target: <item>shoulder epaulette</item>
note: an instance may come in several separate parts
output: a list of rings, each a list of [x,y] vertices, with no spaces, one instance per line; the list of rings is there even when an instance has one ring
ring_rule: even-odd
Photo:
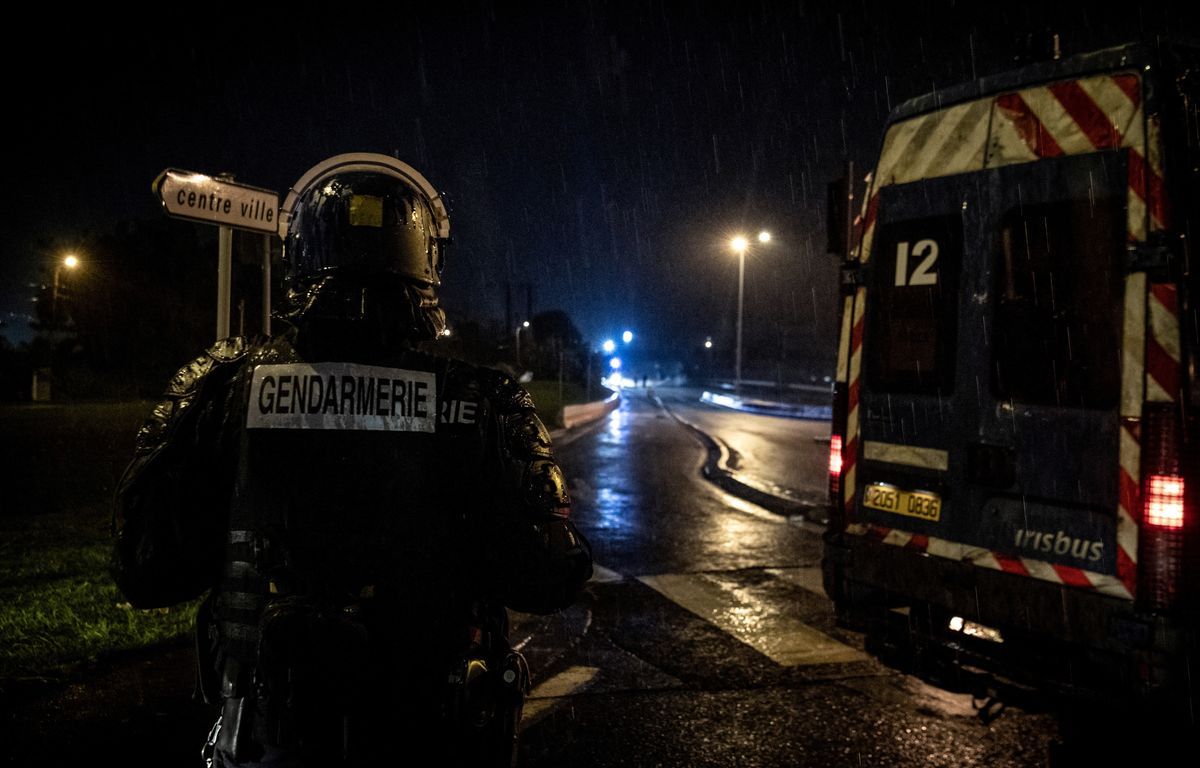
[[[243,337],[231,337],[217,342],[202,354],[179,369],[170,381],[164,394],[169,397],[183,397],[193,393],[199,382],[210,373],[214,366],[236,362],[246,355],[249,349],[248,341]]]
[[[488,396],[493,398],[499,412],[506,413],[529,410],[537,410],[533,400],[528,392],[521,384],[502,372],[492,369],[482,369],[481,374]]]

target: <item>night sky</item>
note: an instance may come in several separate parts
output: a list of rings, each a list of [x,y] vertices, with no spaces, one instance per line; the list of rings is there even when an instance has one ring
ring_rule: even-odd
[[[734,232],[769,229],[776,239],[747,258],[747,343],[824,347],[834,330],[835,261],[824,253],[824,190],[848,157],[864,168],[872,160],[888,110],[906,98],[1005,68],[1024,52],[1023,40],[1059,31],[1067,55],[1170,28],[1200,38],[1195,3],[1144,3],[1119,13],[1097,3],[1050,4],[743,2],[721,4],[595,3],[397,5],[382,9],[341,3],[321,14],[292,18],[239,7],[181,14],[165,6],[149,18],[47,15],[8,35],[27,39],[4,47],[8,124],[16,130],[7,155],[17,168],[4,188],[0,304],[8,336],[31,309],[29,288],[51,256],[35,245],[48,238],[66,248],[121,220],[162,216],[149,184],[163,168],[235,173],[239,181],[284,192],[311,164],[344,151],[376,151],[395,155],[420,170],[450,200],[453,246],[445,277],[444,301],[455,316],[502,321],[505,288],[533,284],[535,310],[566,309],[591,342],[630,326],[648,343],[682,348],[713,340],[732,345],[738,266],[726,243]]]

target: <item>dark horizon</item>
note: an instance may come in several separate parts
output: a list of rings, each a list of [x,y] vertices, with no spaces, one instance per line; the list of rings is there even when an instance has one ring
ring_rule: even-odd
[[[533,285],[535,311],[566,310],[591,344],[627,328],[660,348],[692,348],[711,335],[722,350],[732,345],[737,296],[737,260],[726,244],[734,232],[772,231],[774,241],[746,259],[746,346],[817,345],[834,334],[835,260],[824,253],[824,189],[849,159],[866,169],[889,111],[904,99],[1012,66],[1031,35],[1042,45],[1057,30],[1067,54],[1126,41],[1160,29],[1197,32],[1195,9],[1161,2],[1117,19],[1078,3],[1066,8],[1010,3],[980,11],[941,1],[893,7],[867,3],[844,11],[825,3],[743,5],[702,12],[693,7],[549,4],[515,10],[469,3],[444,11],[349,20],[291,19],[240,9],[235,21],[164,13],[144,35],[114,27],[109,18],[82,19],[35,42],[58,63],[44,68],[9,54],[6,69],[18,77],[9,102],[19,109],[16,180],[5,195],[2,317],[29,311],[29,288],[53,254],[36,250],[46,240],[63,249],[122,220],[162,217],[149,184],[163,168],[235,173],[239,181],[283,192],[311,165],[338,152],[375,151],[393,154],[423,172],[450,200],[453,245],[445,277],[444,302],[452,313],[483,322],[504,320],[506,283],[523,308],[523,284]]]

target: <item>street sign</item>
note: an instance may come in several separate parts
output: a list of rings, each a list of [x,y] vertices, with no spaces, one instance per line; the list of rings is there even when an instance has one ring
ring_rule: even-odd
[[[166,169],[153,182],[153,189],[160,199],[167,214],[175,217],[275,235],[278,229],[279,195],[272,191],[218,179],[202,174],[174,169]]]

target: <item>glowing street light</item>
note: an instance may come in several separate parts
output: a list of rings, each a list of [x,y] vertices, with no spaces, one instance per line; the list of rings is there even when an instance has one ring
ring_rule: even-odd
[[[713,347],[713,343],[711,339],[711,337],[707,337],[704,343],[704,347],[707,349],[711,349]]]
[[[615,342],[611,339],[606,339],[602,344],[602,348],[605,353],[610,354],[615,351],[616,346]]]
[[[633,339],[633,334],[630,330],[625,330],[622,335],[622,340],[625,344],[629,344]]]
[[[52,298],[52,315],[57,321],[58,309],[58,303],[61,281],[61,271],[64,267],[71,271],[79,267],[80,261],[74,254],[66,254],[62,260],[56,264],[53,275]]]
[[[749,244],[745,236],[738,235],[731,240],[731,247],[739,256],[738,310],[736,330],[737,336],[735,366],[735,391],[740,391],[742,355],[742,337],[743,317],[744,283],[745,254]]]
[[[530,322],[526,319],[521,325],[516,327],[515,332],[515,343],[516,363],[519,368],[521,365],[521,331],[530,327]]]
[[[610,368],[614,370],[619,370],[622,365],[622,360],[618,357],[613,357],[609,362]]]
[[[744,287],[745,255],[749,247],[749,240],[744,235],[736,235],[730,242],[731,249],[739,255],[739,262],[738,305],[737,334],[735,372],[735,391],[740,391],[742,363],[742,342]],[[771,236],[767,230],[761,230],[757,237],[758,243],[765,244],[770,242]]]

